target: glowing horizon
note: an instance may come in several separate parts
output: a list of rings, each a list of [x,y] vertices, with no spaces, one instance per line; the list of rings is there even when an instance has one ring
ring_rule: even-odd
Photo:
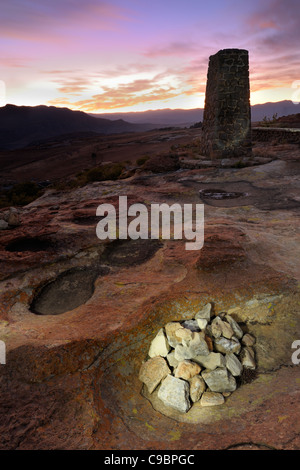
[[[139,112],[156,109],[192,109],[204,107],[206,79],[209,56],[224,48],[243,48],[249,51],[250,71],[251,105],[288,100],[292,100],[295,93],[294,83],[299,82],[300,74],[299,28],[300,6],[298,0],[254,0],[249,5],[235,0],[203,2],[198,0],[173,0],[157,1],[117,0],[107,1],[87,0],[84,4],[79,0],[31,0],[16,0],[2,5],[0,24],[1,79],[6,85],[5,103],[34,106],[42,104],[68,108],[93,113]]]

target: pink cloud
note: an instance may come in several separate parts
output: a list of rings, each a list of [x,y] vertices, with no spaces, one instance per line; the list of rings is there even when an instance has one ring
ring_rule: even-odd
[[[193,43],[177,42],[173,42],[163,47],[154,47],[142,54],[147,57],[152,58],[167,56],[180,56],[197,52],[197,46]]]
[[[58,0],[41,0],[29,3],[22,0],[16,0],[13,2],[5,2],[1,5],[0,26],[0,36],[6,38],[23,39],[32,41],[37,40],[44,42],[58,42],[62,38],[66,38],[70,36],[76,37],[79,32],[83,30],[89,31],[93,30],[97,31],[114,29],[120,21],[130,21],[129,12],[123,8],[113,5],[106,1],[87,0],[83,2],[80,0],[64,1]]]
[[[146,103],[156,101],[163,101],[177,96],[181,93],[172,87],[163,87],[157,84],[155,78],[152,80],[136,80],[128,84],[123,84],[116,88],[103,87],[104,92],[93,96],[91,98],[70,103],[69,99],[65,98],[53,100],[49,104],[71,106],[82,109],[87,112],[94,112],[100,109],[111,110],[126,107],[134,106],[142,103]]]
[[[33,59],[22,57],[1,57],[1,65],[8,68],[23,68],[31,66],[32,64]]]

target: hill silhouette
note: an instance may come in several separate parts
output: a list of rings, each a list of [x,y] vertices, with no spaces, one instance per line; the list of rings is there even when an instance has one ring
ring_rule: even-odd
[[[170,109],[152,110],[140,112],[116,113],[91,114],[91,116],[108,119],[123,119],[131,123],[145,123],[149,122],[155,124],[158,126],[180,126],[180,127],[193,125],[196,122],[202,121],[204,109],[200,108],[196,108],[194,109]],[[264,117],[271,118],[277,113],[278,116],[288,115],[296,113],[299,107],[288,100],[277,102],[270,102],[251,106],[251,116],[252,122],[261,121]]]
[[[104,135],[146,131],[161,127],[175,126],[188,127],[203,119],[203,109],[199,108],[186,110],[182,109],[168,109],[139,112],[103,114],[90,114],[80,111],[73,111],[67,108],[60,108],[42,105],[33,107],[29,106],[18,106],[9,104],[0,108],[0,150],[11,150],[18,149],[56,137],[79,133],[95,133]],[[265,116],[270,118],[276,113],[278,117],[294,114],[298,107],[290,101],[285,101],[255,105],[251,107],[252,123],[262,120]]]
[[[93,117],[81,111],[73,111],[67,108],[57,108],[53,106],[48,107],[43,105],[34,107],[26,106],[17,106],[9,104],[0,109],[0,150],[9,150],[21,148],[33,143],[66,134],[78,132],[92,132],[102,134],[109,134],[146,131],[154,128],[154,125],[129,123],[121,119],[112,121],[108,119]]]

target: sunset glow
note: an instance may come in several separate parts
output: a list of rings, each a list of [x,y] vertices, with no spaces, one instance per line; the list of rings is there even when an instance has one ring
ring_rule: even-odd
[[[1,80],[6,84],[6,102],[18,105],[37,105],[41,104],[63,106],[88,112],[141,111],[151,109],[176,108],[190,109],[204,106],[206,78],[209,56],[224,48],[243,48],[249,50],[251,90],[251,105],[271,101],[291,100],[294,92],[291,84],[300,79],[299,23],[300,5],[299,0],[254,0],[250,2],[241,2],[237,0],[213,0],[209,2],[196,0],[166,0],[162,1],[126,0],[99,1],[95,0],[15,0],[1,4],[0,27]]]

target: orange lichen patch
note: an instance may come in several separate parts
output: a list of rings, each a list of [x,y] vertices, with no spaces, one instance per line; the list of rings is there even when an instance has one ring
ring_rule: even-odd
[[[23,291],[24,292],[20,292],[18,301],[22,303],[27,303],[30,298],[30,295],[27,293]]]

